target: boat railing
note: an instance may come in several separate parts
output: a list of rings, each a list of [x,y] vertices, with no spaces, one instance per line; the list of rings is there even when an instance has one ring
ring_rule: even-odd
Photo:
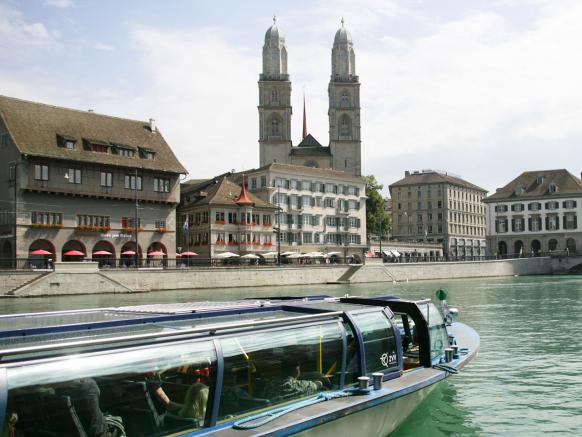
[[[260,320],[212,325],[206,325],[202,327],[183,329],[175,331],[153,332],[106,338],[102,338],[46,344],[42,344],[24,347],[19,347],[0,350],[0,363],[6,362],[6,357],[12,357],[20,355],[34,354],[34,356],[23,358],[27,360],[41,358],[38,354],[63,350],[87,347],[92,347],[151,340],[178,340],[186,338],[193,335],[207,333],[214,334],[219,331],[235,330],[253,327],[262,327],[272,325],[284,325],[292,323],[313,321],[318,319],[338,317],[343,315],[344,311],[321,311],[323,312],[297,316],[271,319],[267,320]]]

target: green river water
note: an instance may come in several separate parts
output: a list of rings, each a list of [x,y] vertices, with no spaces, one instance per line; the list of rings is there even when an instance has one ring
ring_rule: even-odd
[[[477,358],[460,374],[442,382],[393,435],[397,437],[412,436],[522,436],[555,435],[582,436],[582,335],[576,330],[582,327],[582,276],[545,277],[541,276],[399,283],[260,288],[255,290],[246,288],[159,292],[129,295],[102,295],[0,300],[1,313],[22,312],[199,300],[225,300],[249,297],[316,294],[343,295],[347,293],[355,295],[393,294],[406,298],[433,297],[436,289],[443,288],[449,293],[449,303],[460,308],[459,320],[474,327],[481,335],[481,350]]]

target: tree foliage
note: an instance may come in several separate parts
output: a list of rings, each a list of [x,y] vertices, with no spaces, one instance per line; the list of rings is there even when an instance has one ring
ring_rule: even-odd
[[[368,235],[374,235],[378,236],[383,235],[387,235],[391,229],[391,216],[385,213],[384,208],[384,200],[381,194],[383,187],[376,179],[374,175],[363,176],[366,184],[366,194],[367,198],[366,203],[366,225]]]

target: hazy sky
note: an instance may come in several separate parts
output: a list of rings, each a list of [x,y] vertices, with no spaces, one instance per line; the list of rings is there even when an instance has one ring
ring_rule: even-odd
[[[456,174],[492,192],[526,170],[566,168],[579,177],[582,169],[582,0],[549,0],[386,0],[319,0],[279,2],[275,2],[219,1],[0,0],[0,94],[142,120],[155,118],[160,129],[193,178],[208,177],[231,169],[242,170],[258,166],[258,79],[264,35],[275,13],[286,38],[293,91],[293,144],[300,142],[303,89],[307,97],[308,130],[323,144],[328,145],[327,90],[330,75],[332,40],[343,16],[353,36],[357,72],[361,81],[363,174],[373,174],[386,186],[402,177],[405,170],[440,169]]]

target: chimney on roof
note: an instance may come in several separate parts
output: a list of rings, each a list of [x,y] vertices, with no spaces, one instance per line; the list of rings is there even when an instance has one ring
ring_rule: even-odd
[[[149,125],[151,132],[156,132],[156,126],[155,119],[151,118],[149,120]]]
[[[410,175],[410,171],[406,170],[405,173],[405,177],[411,176]]]

